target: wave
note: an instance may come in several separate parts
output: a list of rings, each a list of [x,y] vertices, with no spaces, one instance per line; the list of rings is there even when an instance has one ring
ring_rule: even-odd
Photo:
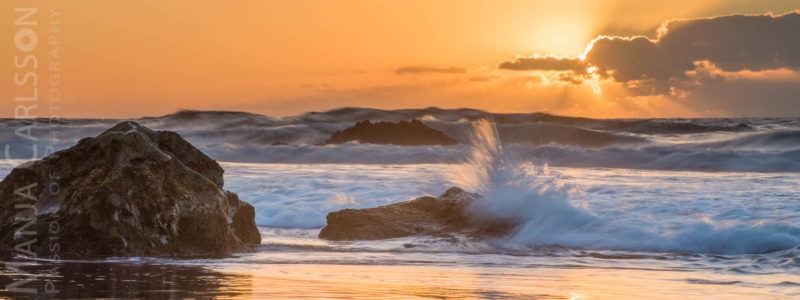
[[[497,124],[546,123],[587,127],[593,129],[623,131],[638,133],[692,133],[718,131],[744,131],[752,129],[754,124],[759,124],[758,120],[742,119],[614,119],[606,120],[552,115],[545,113],[494,113],[473,109],[442,109],[434,107],[415,109],[385,110],[349,107],[323,112],[314,112],[289,119],[305,122],[331,122],[346,123],[364,120],[396,121],[415,119],[424,119],[443,122],[476,121],[480,119],[491,119]]]
[[[509,145],[506,150],[519,160],[559,167],[592,168],[625,168],[651,170],[731,172],[800,172],[800,150],[772,153],[757,151],[739,151],[730,149],[710,150],[699,150],[665,146],[637,148],[607,148],[595,149],[567,146],[548,145],[538,146]],[[470,154],[470,145],[462,145],[446,147],[438,146],[409,147],[386,145],[369,145],[354,143],[332,146],[316,146],[312,145],[294,146],[289,145],[277,146],[239,146],[231,144],[206,146],[199,147],[206,153],[218,160],[232,162],[282,163],[370,164],[428,164],[432,163],[457,164]]]
[[[489,219],[512,220],[521,225],[509,239],[508,243],[532,246],[555,245],[584,249],[672,252],[685,253],[734,254],[765,253],[790,249],[800,245],[800,227],[777,222],[768,222],[752,226],[737,224],[718,226],[702,222],[682,225],[667,232],[660,232],[653,228],[644,228],[617,220],[610,216],[597,215],[586,209],[572,205],[568,199],[574,188],[560,184],[556,179],[548,175],[547,166],[538,167],[517,161],[505,151],[494,124],[487,121],[477,121],[475,125],[474,148],[467,163],[453,166],[450,171],[452,184],[484,195],[470,207],[476,220]]]
[[[322,112],[312,112],[300,115],[280,118],[242,112],[224,111],[196,111],[186,110],[158,117],[146,117],[137,120],[147,126],[171,130],[192,129],[224,129],[248,127],[260,128],[277,126],[324,123],[331,124],[351,124],[362,120],[397,122],[417,119],[430,123],[467,123],[489,118],[499,125],[527,124],[531,123],[550,124],[604,131],[610,131],[643,134],[676,134],[718,132],[742,132],[754,130],[761,126],[771,124],[784,124],[797,125],[798,120],[785,118],[754,119],[750,118],[732,119],[596,119],[553,115],[545,113],[492,113],[475,109],[442,109],[434,107],[419,109],[409,109],[387,110],[349,107]]]
[[[800,172],[800,150],[785,151],[772,153],[767,153],[755,150],[745,151],[727,148],[717,149],[694,149],[677,146],[653,146],[633,149],[619,148],[589,149],[574,147],[545,146],[541,147],[514,147],[512,152],[518,157],[525,158],[538,163],[547,163],[553,166],[574,167],[624,168],[654,170],[733,172]]]
[[[500,114],[471,109],[441,109],[437,108],[386,110],[359,108],[344,108],[335,110],[279,118],[240,112],[214,111],[182,111],[169,115],[137,119],[141,124],[155,129],[176,131],[215,160],[235,162],[284,163],[361,163],[372,164],[395,163],[457,163],[470,154],[472,123],[482,119],[494,120],[500,140],[508,146],[508,152],[518,158],[554,166],[624,168],[667,170],[784,172],[800,172],[800,119],[594,119],[551,115],[542,113]],[[0,141],[7,145],[9,158],[31,158],[33,145],[31,140],[15,134],[15,130],[35,124],[30,134],[37,138],[38,157],[72,146],[82,138],[96,135],[121,120],[103,119],[66,119],[54,125],[47,119],[22,120],[0,119]],[[448,147],[399,147],[352,143],[335,146],[320,145],[333,134],[363,120],[396,122],[417,119],[457,140],[459,145]]]
[[[770,132],[752,134],[721,141],[704,143],[693,144],[693,148],[708,149],[763,149],[767,150],[772,149],[782,150],[791,149],[800,149],[800,130],[779,130]]]

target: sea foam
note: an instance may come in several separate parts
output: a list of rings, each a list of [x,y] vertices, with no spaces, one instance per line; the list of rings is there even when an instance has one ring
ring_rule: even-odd
[[[693,222],[664,231],[628,222],[616,220],[613,216],[605,216],[574,205],[569,200],[571,193],[576,193],[578,188],[563,184],[548,174],[547,165],[538,168],[515,158],[505,152],[495,125],[487,120],[475,121],[472,154],[466,163],[452,166],[449,172],[451,183],[484,196],[470,207],[475,218],[510,219],[521,224],[514,234],[504,242],[514,244],[522,244],[532,246],[554,245],[586,249],[618,250],[729,254],[760,253],[789,249],[800,245],[800,227],[778,222],[761,222],[757,225],[731,224],[717,227],[709,222]]]

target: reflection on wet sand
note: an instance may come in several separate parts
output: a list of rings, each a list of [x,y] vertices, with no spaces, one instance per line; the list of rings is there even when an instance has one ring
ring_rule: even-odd
[[[136,264],[100,262],[45,264],[16,261],[18,262],[0,262],[0,297],[63,298],[141,298],[151,299],[220,298],[236,297],[245,294],[250,294],[251,284],[250,276],[231,273],[222,273],[200,266]],[[9,286],[19,283],[17,292],[11,292]]]
[[[255,299],[268,298],[280,299],[301,297],[335,299],[536,299],[707,299],[711,294],[716,299],[762,299],[781,298],[787,294],[800,295],[800,288],[786,288],[785,283],[798,280],[796,275],[778,276],[745,276],[723,275],[709,271],[700,271],[688,273],[684,270],[663,270],[643,268],[587,268],[575,266],[519,268],[412,265],[379,265],[273,264],[269,265],[231,265],[215,268],[224,273],[249,274],[248,280],[252,280],[252,290],[249,296]],[[775,289],[752,289],[751,286],[771,286]],[[696,276],[705,280],[694,280],[686,275]],[[737,281],[741,284],[729,284]]]
[[[20,270],[36,275],[33,281],[19,287],[36,289],[37,294],[13,293],[1,288],[0,297],[63,298],[77,299],[86,298],[205,299],[280,299],[297,298],[330,299],[595,299],[644,298],[651,299],[705,299],[711,295],[718,299],[758,299],[781,298],[786,295],[800,295],[799,278],[792,274],[763,276],[723,274],[709,270],[653,269],[647,268],[585,267],[573,265],[526,267],[434,265],[408,263],[399,265],[373,264],[305,264],[290,263],[256,264],[223,262],[213,263],[203,260],[188,261],[136,262],[94,262],[26,265],[15,269],[8,264],[0,269],[0,288],[26,278]],[[43,292],[50,281],[58,292],[50,295]],[[752,289],[758,286],[767,288]]]

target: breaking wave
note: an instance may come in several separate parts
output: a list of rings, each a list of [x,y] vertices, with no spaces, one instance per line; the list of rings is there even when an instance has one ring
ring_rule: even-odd
[[[612,216],[599,215],[570,203],[570,196],[576,192],[575,188],[560,184],[557,179],[548,175],[547,165],[539,167],[520,161],[505,151],[494,124],[484,120],[475,122],[473,150],[466,163],[455,165],[450,169],[450,183],[484,195],[470,207],[475,218],[512,220],[521,225],[506,242],[511,246],[518,244],[533,246],[553,245],[585,249],[727,254],[740,254],[763,253],[790,249],[800,245],[800,227],[778,222],[769,222],[753,225],[735,223],[718,226],[705,222],[685,224],[667,231],[656,228],[645,228]]]

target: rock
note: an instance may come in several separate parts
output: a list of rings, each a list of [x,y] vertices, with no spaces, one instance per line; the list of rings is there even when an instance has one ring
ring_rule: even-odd
[[[375,240],[419,235],[446,236],[455,233],[481,237],[498,237],[508,234],[516,227],[515,223],[508,221],[473,218],[468,208],[470,203],[478,199],[480,195],[469,193],[453,186],[437,198],[427,196],[404,202],[374,208],[360,209],[345,209],[327,214],[327,226],[323,228],[319,235],[320,238],[330,240]]]
[[[448,146],[457,144],[456,140],[449,137],[441,131],[432,128],[424,124],[420,120],[402,121],[395,123],[382,121],[375,123],[366,120],[357,123],[353,126],[348,128],[343,131],[336,131],[324,144],[340,144],[352,141],[357,141],[361,143],[380,144],[388,144],[408,146],[433,145],[437,145]]]
[[[150,130],[134,122],[123,122],[95,137],[82,139],[73,147],[53,154],[41,160],[29,162],[15,168],[0,184],[0,248],[7,250],[35,239],[27,248],[13,250],[30,256],[49,257],[56,255],[63,258],[84,258],[118,256],[226,256],[232,253],[252,250],[253,244],[260,244],[260,236],[254,221],[254,207],[238,199],[235,193],[223,190],[223,168],[174,132]]]

